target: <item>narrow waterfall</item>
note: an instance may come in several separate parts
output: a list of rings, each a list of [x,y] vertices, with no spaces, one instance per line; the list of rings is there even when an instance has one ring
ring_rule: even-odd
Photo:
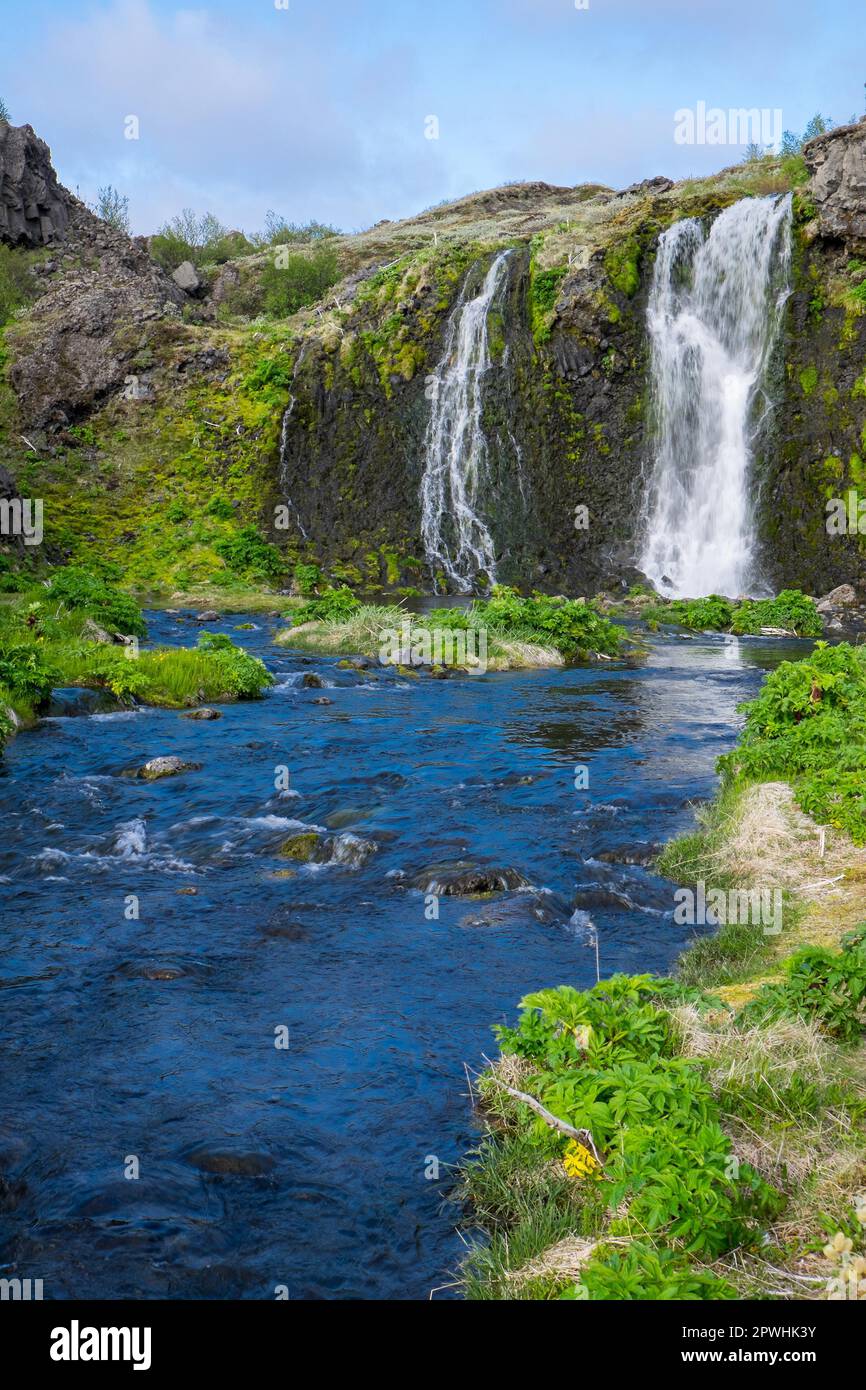
[[[637,565],[665,596],[698,597],[716,592],[731,596],[761,590],[754,511],[753,445],[770,405],[763,382],[789,292],[791,198],[787,196],[743,199],[720,214],[707,234],[695,218],[677,222],[660,239],[648,309],[654,413],[658,437],[643,519],[643,550]]]
[[[449,321],[444,353],[433,380],[431,413],[425,440],[425,464],[421,488],[422,536],[428,562],[433,570],[441,569],[460,592],[469,593],[479,572],[495,580],[494,541],[482,514],[484,489],[487,478],[487,442],[482,428],[483,380],[491,364],[488,339],[488,312],[505,277],[510,250],[496,256],[476,297],[468,300],[464,289]]]

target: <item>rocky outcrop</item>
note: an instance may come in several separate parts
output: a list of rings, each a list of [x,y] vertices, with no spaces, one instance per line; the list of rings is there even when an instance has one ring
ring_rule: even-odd
[[[140,399],[147,395],[147,373],[137,369],[134,360],[147,361],[147,346],[166,318],[177,319],[186,295],[151,259],[142,239],[133,239],[94,216],[78,200],[70,199],[63,254],[45,289],[22,328],[13,332],[13,363],[8,374],[18,397],[24,428],[64,427],[74,421],[112,393],[126,391]]]
[[[50,150],[29,125],[14,127],[0,120],[0,240],[13,245],[35,248],[55,244],[63,239],[68,227],[72,197],[58,182],[52,166]]]
[[[811,176],[811,193],[817,211],[821,234],[827,238],[843,241],[851,251],[866,250],[866,118],[857,124],[838,127],[810,141],[804,149],[805,160]]]

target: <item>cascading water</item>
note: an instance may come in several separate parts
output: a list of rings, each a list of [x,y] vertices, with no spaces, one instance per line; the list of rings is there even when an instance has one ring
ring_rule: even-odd
[[[640,568],[664,595],[693,598],[716,592],[731,596],[760,590],[751,469],[753,444],[770,405],[763,383],[789,290],[791,198],[787,196],[743,199],[720,214],[707,235],[697,219],[680,220],[661,236],[648,309],[652,362],[652,393],[659,440],[646,500]]]
[[[479,572],[495,580],[494,540],[480,512],[484,485],[487,479],[487,443],[482,427],[483,379],[491,364],[488,337],[488,313],[506,274],[509,250],[495,257],[477,297],[466,300],[465,288],[449,320],[444,353],[435,376],[435,388],[425,444],[425,465],[421,489],[422,537],[428,561],[433,570],[441,569],[460,592],[470,592]]]

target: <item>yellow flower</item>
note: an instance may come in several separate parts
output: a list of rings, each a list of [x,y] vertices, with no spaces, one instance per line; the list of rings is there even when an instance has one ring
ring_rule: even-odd
[[[587,1148],[576,1140],[571,1140],[567,1146],[563,1159],[563,1166],[567,1175],[574,1178],[583,1178],[591,1176],[600,1176],[600,1172],[595,1172],[599,1167],[597,1160]]]
[[[831,1260],[838,1259],[847,1254],[852,1250],[853,1246],[852,1240],[839,1231],[827,1245],[825,1245],[823,1252],[826,1257]]]

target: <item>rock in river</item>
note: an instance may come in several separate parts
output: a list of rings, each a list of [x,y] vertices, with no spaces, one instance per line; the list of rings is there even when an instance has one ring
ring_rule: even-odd
[[[134,775],[144,780],[153,781],[182,774],[186,772],[201,770],[202,764],[196,762],[186,761],[174,755],[154,757],[136,771]]]

